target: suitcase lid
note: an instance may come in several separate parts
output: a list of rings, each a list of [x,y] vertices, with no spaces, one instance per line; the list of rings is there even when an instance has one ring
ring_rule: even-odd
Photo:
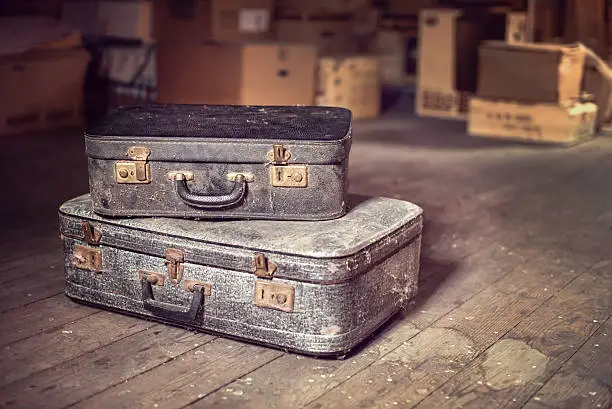
[[[101,233],[100,244],[163,257],[167,248],[177,248],[184,252],[185,263],[208,265],[234,271],[255,272],[256,254],[262,254],[277,266],[273,277],[312,282],[342,282],[364,272],[420,235],[422,228],[422,209],[413,203],[395,199],[354,195],[348,197],[349,212],[341,218],[324,221],[280,221],[258,220],[214,221],[167,218],[126,218],[118,219],[104,218],[93,213],[90,195],[86,194],[66,202],[60,208],[61,230],[65,236],[83,240],[87,236],[82,225],[84,221]]]
[[[219,139],[331,141],[337,141],[346,137],[350,132],[352,117],[351,111],[345,108],[312,106],[257,106],[223,105],[169,104],[147,104],[140,106],[125,106],[114,109],[104,118],[86,130],[86,135],[90,137],[103,136],[123,137],[206,138]]]
[[[91,158],[118,160],[124,159],[131,146],[146,146],[150,153],[148,161],[249,163],[266,163],[274,145],[281,144],[292,152],[289,162],[299,161],[312,164],[340,163],[346,159],[350,150],[352,125],[352,113],[348,109],[336,107],[304,106],[250,106],[228,105],[162,104],[149,104],[140,106],[126,106],[117,108],[85,131],[86,153]]]

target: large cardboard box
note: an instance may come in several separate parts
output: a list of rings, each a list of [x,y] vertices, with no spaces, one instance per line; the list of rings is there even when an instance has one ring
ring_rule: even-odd
[[[85,72],[91,56],[84,49],[71,49],[69,50],[33,51],[20,54],[0,57],[0,128],[0,134],[15,133],[69,126],[80,126],[83,121],[83,105]]]
[[[276,0],[275,5],[279,16],[310,14],[321,13],[334,14],[351,13],[362,10],[367,9],[371,6],[371,0],[311,0],[307,1],[303,0]]]
[[[417,76],[416,109],[417,114],[421,116],[431,116],[443,118],[462,119],[466,117],[468,105],[465,95],[473,91],[477,68],[477,45],[481,37],[479,25],[470,19],[461,19],[465,16],[463,11],[456,9],[425,9],[419,13],[419,34]]]
[[[381,88],[379,76],[379,62],[377,56],[369,55],[344,56],[324,57],[319,60],[318,94],[315,101],[318,106],[335,106],[347,108],[352,111],[354,119],[368,119],[378,117],[380,113],[381,93]]]
[[[272,38],[271,19],[273,8],[273,0],[268,0],[155,0],[154,5],[154,38],[159,41],[198,42],[211,40],[220,41],[258,41]]]
[[[584,141],[593,137],[595,133],[595,125],[598,107],[592,103],[576,103],[572,106],[562,107],[555,104],[537,103],[523,103],[472,97],[468,125],[468,134],[475,136],[482,136],[491,138],[510,139],[571,145]]]
[[[158,101],[166,103],[229,104],[256,105],[312,105],[314,101],[317,54],[316,47],[304,44],[265,43],[233,44],[182,44],[162,43],[157,46],[158,94]]]
[[[479,51],[479,73],[477,95],[483,98],[499,98],[519,101],[564,104],[570,104],[579,99],[585,58],[585,49],[579,45],[534,44],[530,43],[514,44],[498,41],[486,41],[481,44]]]
[[[98,36],[106,36],[125,39],[134,39],[146,43],[152,43],[152,14],[153,2],[143,0],[127,1],[113,1],[103,0],[83,1],[67,0],[62,3],[62,20],[79,30],[83,35]]]
[[[353,21],[346,19],[333,19],[329,18],[305,19],[296,19],[281,19],[276,21],[276,37],[279,41],[308,43],[316,45],[321,55],[330,55],[357,52],[357,44],[352,34],[353,30]]]

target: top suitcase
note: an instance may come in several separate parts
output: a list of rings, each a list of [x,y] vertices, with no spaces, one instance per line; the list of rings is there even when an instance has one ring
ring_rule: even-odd
[[[249,106],[152,104],[141,106],[119,107],[85,132],[85,142],[88,159],[90,188],[94,212],[106,216],[132,216],[296,220],[328,220],[343,216],[346,212],[345,198],[348,185],[347,172],[351,143],[352,113],[345,108],[300,106]]]

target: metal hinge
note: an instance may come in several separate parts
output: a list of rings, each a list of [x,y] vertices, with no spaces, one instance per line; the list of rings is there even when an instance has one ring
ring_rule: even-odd
[[[308,173],[306,165],[293,164],[289,165],[288,161],[291,157],[291,153],[281,144],[275,144],[272,151],[268,153],[268,158],[271,164],[270,168],[270,182],[273,187],[307,187],[308,183]]]
[[[102,233],[87,221],[83,221],[81,222],[84,239],[88,244],[93,245],[99,245],[102,237]]]
[[[117,183],[128,184],[144,184],[151,183],[151,178],[150,165],[146,162],[151,153],[150,149],[146,147],[141,147],[135,146],[129,148],[127,154],[133,161],[120,161],[115,163],[115,178]]]
[[[168,248],[165,253],[166,259],[165,263],[167,266],[167,271],[168,277],[172,283],[177,284],[180,282],[183,276],[184,268],[184,252],[179,249]]]
[[[277,269],[277,265],[272,261],[268,259],[265,255],[261,253],[257,253],[254,258],[255,276],[262,278],[272,278],[274,273]]]

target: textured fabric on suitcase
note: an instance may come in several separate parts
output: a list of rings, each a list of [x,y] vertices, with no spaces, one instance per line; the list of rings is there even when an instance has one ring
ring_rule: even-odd
[[[183,218],[232,218],[290,220],[327,220],[342,216],[346,213],[345,197],[348,184],[347,175],[348,161],[351,145],[352,114],[349,110],[333,107],[283,106],[249,106],[150,104],[152,105],[119,107],[84,133],[89,166],[90,191],[95,213],[107,216],[159,216]]]
[[[66,293],[71,298],[99,306],[182,326],[221,334],[271,346],[317,355],[342,355],[366,338],[405,305],[417,293],[422,223],[422,210],[413,203],[392,199],[348,195],[350,211],[344,217],[327,221],[196,221],[187,219],[147,218],[118,219],[102,217],[93,212],[90,196],[84,195],[64,203],[59,210],[65,255]]]

